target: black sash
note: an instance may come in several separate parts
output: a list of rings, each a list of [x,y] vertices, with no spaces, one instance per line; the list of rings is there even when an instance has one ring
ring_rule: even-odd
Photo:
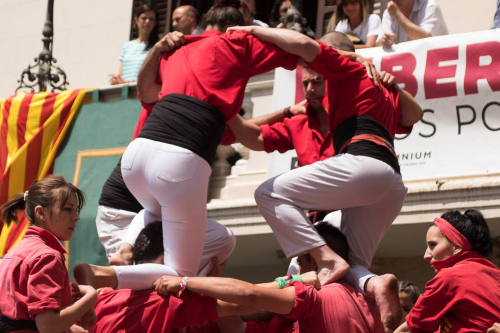
[[[23,330],[31,330],[35,332],[39,332],[38,331],[35,321],[29,320],[14,320],[0,315],[0,333],[5,333]]]

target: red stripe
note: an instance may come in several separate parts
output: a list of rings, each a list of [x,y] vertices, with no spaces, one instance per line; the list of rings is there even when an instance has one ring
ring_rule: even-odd
[[[19,150],[25,143],[26,126],[27,118],[30,106],[34,93],[29,93],[24,97],[22,102],[21,103],[18,117],[17,126],[17,135],[18,145],[17,150]]]
[[[57,93],[51,93],[46,96],[42,110],[39,125],[40,123],[40,127],[43,126],[49,117],[52,115],[54,106],[56,99]]]
[[[24,210],[18,212],[18,216],[19,222],[18,224],[14,224],[10,231],[5,243],[4,249],[4,253],[1,255],[5,255],[11,248],[23,233],[24,229],[29,222],[28,218],[25,215],[25,211]]]
[[[59,129],[56,135],[52,141],[53,146],[59,137],[68,119],[73,103],[77,96],[79,92],[79,90],[75,90],[65,101],[63,106],[63,110],[62,111],[59,119],[60,119]]]
[[[1,178],[0,179],[0,205],[1,205],[8,201],[9,185],[9,181],[10,169],[5,176]]]
[[[25,171],[25,182],[24,186],[26,191],[30,187],[33,182],[38,179],[38,175],[39,167],[41,159],[42,145],[43,135],[43,125],[48,118],[53,113],[53,109],[55,101],[55,97],[47,95],[47,96],[43,104],[39,122],[40,126],[40,130],[33,136],[28,146],[27,153],[27,157]]]
[[[3,111],[3,121],[0,128],[0,180],[3,175],[5,171],[8,154],[7,143],[8,125],[7,127],[9,113],[11,105],[14,95],[8,98],[5,104]]]

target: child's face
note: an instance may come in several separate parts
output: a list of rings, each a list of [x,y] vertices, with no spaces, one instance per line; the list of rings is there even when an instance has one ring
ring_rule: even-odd
[[[71,239],[72,235],[75,230],[76,224],[80,220],[78,209],[78,204],[77,199],[75,193],[71,193],[63,207],[60,211],[58,205],[54,205],[57,207],[52,207],[48,213],[48,215],[43,227],[57,237],[60,241],[67,241]]]

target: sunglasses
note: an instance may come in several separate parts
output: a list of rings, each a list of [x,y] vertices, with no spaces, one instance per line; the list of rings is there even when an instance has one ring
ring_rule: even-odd
[[[256,11],[249,11],[248,16],[248,17],[253,18],[256,16]]]

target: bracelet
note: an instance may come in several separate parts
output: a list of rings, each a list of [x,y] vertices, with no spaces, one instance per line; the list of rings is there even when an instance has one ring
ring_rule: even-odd
[[[182,277],[180,281],[180,286],[182,291],[187,290],[187,281],[188,277],[186,276],[184,277]]]
[[[279,289],[282,289],[287,286],[290,282],[294,281],[298,281],[303,282],[301,275],[292,275],[288,274],[283,277],[279,277],[274,280],[277,282],[278,282]]]
[[[293,112],[292,114],[291,109],[292,108],[288,107],[284,109],[283,110],[283,117],[285,118],[289,118],[293,117]]]
[[[279,277],[274,280],[277,282],[278,282],[279,289],[283,289],[284,287],[288,285],[289,281],[285,280],[283,277]]]

